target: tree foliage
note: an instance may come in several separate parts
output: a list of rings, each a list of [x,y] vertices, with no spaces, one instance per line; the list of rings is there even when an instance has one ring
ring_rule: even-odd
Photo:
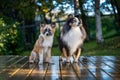
[[[36,6],[34,2],[34,0],[1,0],[0,3],[0,10],[1,10],[0,14],[1,18],[2,16],[6,16],[14,19],[21,22],[24,21],[28,24],[33,23],[34,22],[35,12]]]
[[[14,54],[16,54],[15,52],[17,52],[21,45],[23,40],[22,39],[19,35],[22,31],[20,33],[18,29],[19,28],[18,23],[18,22],[26,25],[34,24],[35,23],[35,19],[36,15],[39,15],[42,22],[46,20],[45,17],[48,12],[51,19],[52,21],[52,17],[54,17],[56,21],[60,22],[61,21],[57,19],[60,18],[66,15],[65,12],[70,9],[74,12],[75,12],[74,7],[74,1],[80,1],[79,2],[79,4],[80,6],[76,8],[76,11],[80,11],[82,20],[83,20],[84,28],[85,26],[88,35],[94,37],[95,40],[95,33],[96,35],[95,28],[95,20],[89,20],[88,22],[88,18],[95,18],[95,16],[93,14],[93,17],[89,17],[88,13],[92,12],[94,13],[95,5],[95,0],[0,0],[0,51],[1,52],[0,54],[12,54],[14,51]],[[104,12],[108,12],[110,11],[112,15],[115,13],[116,11],[116,21],[119,27],[120,19],[120,1],[118,0],[105,0],[105,2],[101,4],[100,5],[100,16],[102,13],[102,17],[104,16]],[[114,29],[115,26],[111,26],[115,23],[111,23],[114,21],[107,21],[107,18],[102,24],[103,29],[102,30],[104,34],[107,34],[106,30]],[[28,29],[28,27],[26,30],[22,30],[27,33],[31,32],[32,33],[33,28],[35,29],[35,27]],[[112,4],[114,9],[110,6],[110,4]],[[58,14],[57,11],[57,10],[59,10]],[[106,23],[106,21],[108,22],[110,23]],[[114,11],[114,13],[113,14],[113,9]],[[57,13],[54,13],[55,11]],[[118,30],[118,28],[115,29]],[[30,34],[27,35],[30,36]],[[32,35],[31,35],[32,37],[34,36]],[[88,24],[91,23],[93,24]],[[92,35],[91,33],[92,30]],[[54,12],[52,12],[53,10]],[[78,2],[76,3],[77,4]],[[105,26],[107,27],[104,27]],[[26,38],[26,35],[25,36]]]
[[[20,43],[19,45],[20,41],[19,43],[20,40],[19,37],[18,33],[19,35],[18,28],[17,26],[19,25],[19,23],[11,19],[9,19],[10,21],[10,23],[5,22],[4,19],[0,18],[0,54],[17,54],[17,49],[20,48]]]

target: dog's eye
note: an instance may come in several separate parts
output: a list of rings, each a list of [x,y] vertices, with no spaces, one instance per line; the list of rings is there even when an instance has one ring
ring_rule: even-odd
[[[75,20],[72,21],[73,23],[77,21]]]
[[[47,28],[46,30],[45,28],[45,32],[50,32],[51,30]]]

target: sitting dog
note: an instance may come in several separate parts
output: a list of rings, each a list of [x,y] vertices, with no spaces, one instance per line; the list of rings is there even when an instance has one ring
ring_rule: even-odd
[[[41,57],[42,59],[43,57],[43,62],[50,62],[51,60],[51,50],[53,42],[53,39],[55,31],[55,23],[51,23],[53,24],[41,24],[40,27],[40,34],[38,38],[35,43],[33,50],[32,50],[30,55],[29,58],[29,62],[32,63],[36,62],[37,61],[38,63],[38,59],[40,64]],[[41,56],[42,54],[42,57]]]
[[[86,33],[85,29],[84,29],[82,24],[82,20],[80,20],[76,17],[73,17],[69,19],[66,23],[64,27],[65,27],[67,28],[63,28],[60,34],[60,38],[59,43],[60,41],[59,46],[62,53],[61,58],[62,60],[64,55],[65,59],[66,57],[66,62],[70,62],[70,57],[73,56],[74,60],[74,62],[78,62],[78,59],[81,53],[81,49],[84,41],[86,37]]]

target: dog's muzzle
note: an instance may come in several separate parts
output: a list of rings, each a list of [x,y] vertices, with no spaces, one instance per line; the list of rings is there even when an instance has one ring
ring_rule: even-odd
[[[51,36],[52,34],[50,29],[45,29],[44,33],[43,34],[47,36]]]
[[[46,36],[51,36],[53,34],[50,32],[48,33],[47,31]]]

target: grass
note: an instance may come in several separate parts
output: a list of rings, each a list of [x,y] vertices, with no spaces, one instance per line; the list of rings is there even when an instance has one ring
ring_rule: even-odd
[[[115,36],[113,37],[109,37],[111,38],[104,39],[104,42],[100,44],[98,44],[95,40],[93,41],[89,41],[85,42],[83,46],[83,50],[81,54],[83,56],[120,56],[120,36]],[[52,50],[52,56],[59,56],[60,55],[60,51],[58,45],[57,38],[54,39],[54,44]],[[23,55],[29,55],[31,51],[26,51],[21,54]]]
[[[116,56],[120,56],[120,36],[114,36],[114,37],[106,39],[105,40],[103,43],[99,44],[96,43],[96,41],[91,41],[93,42],[89,41],[91,42],[86,42],[83,47],[84,47],[84,52],[83,50],[82,55],[88,55],[92,56],[90,55],[97,56],[95,55],[100,56],[113,56],[111,55]]]
[[[88,55],[93,56],[120,56],[120,36],[116,36],[109,38],[105,39],[103,43],[99,44],[94,40],[94,41],[85,42],[84,47],[83,45],[83,50],[81,54],[81,55],[86,56],[90,56]],[[52,55],[56,55],[56,56],[60,55],[60,51],[58,47],[58,46],[53,46],[52,51]],[[55,44],[57,45],[57,43]]]

